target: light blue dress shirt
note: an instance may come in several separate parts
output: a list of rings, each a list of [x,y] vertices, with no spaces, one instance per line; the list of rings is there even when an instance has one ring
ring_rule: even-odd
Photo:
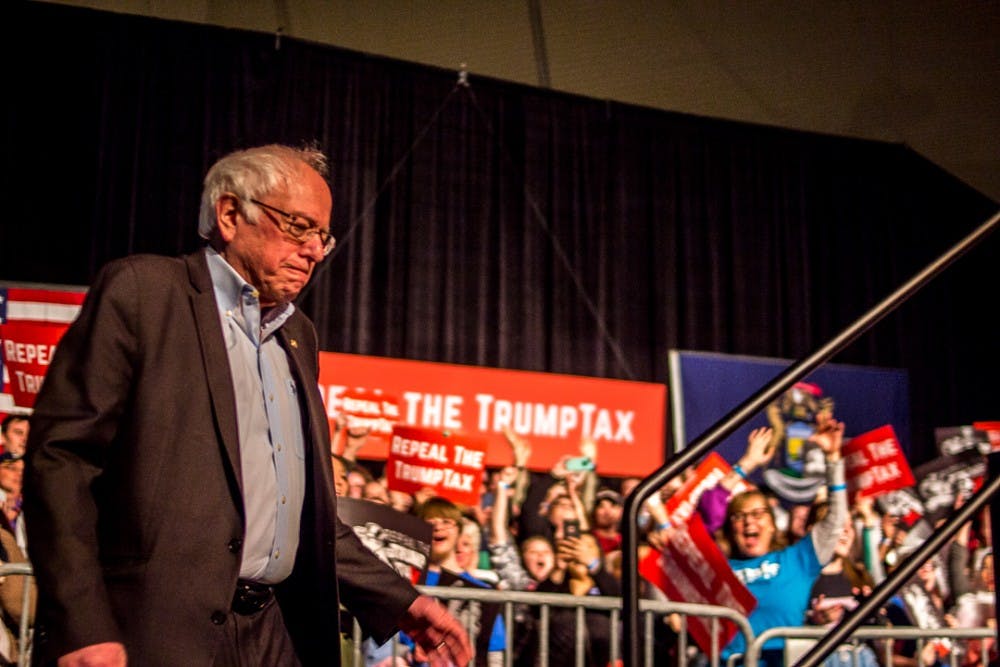
[[[246,519],[240,578],[267,584],[277,584],[291,574],[298,545],[300,521],[305,489],[305,441],[299,389],[292,375],[286,353],[277,340],[276,333],[295,310],[291,304],[273,307],[262,313],[257,290],[249,284],[211,247],[206,252],[227,351],[236,401],[243,497]]]

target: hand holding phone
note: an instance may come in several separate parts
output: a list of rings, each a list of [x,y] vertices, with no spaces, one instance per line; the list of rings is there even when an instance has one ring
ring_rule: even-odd
[[[591,471],[595,469],[595,463],[588,457],[583,456],[579,457],[573,457],[566,460],[565,467],[568,472],[576,472]]]

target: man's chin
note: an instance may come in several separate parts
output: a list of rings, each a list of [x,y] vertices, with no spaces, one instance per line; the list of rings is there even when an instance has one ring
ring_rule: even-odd
[[[279,289],[265,291],[261,291],[260,298],[261,305],[264,307],[281,306],[293,302],[301,292],[305,285],[305,283],[296,285],[283,286]]]

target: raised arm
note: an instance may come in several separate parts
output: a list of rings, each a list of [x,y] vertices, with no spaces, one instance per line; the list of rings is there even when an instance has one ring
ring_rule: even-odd
[[[831,418],[823,421],[810,438],[823,451],[826,461],[826,469],[829,504],[829,511],[814,527],[810,534],[818,560],[825,565],[832,558],[836,544],[843,531],[848,516],[846,486],[844,465],[841,455],[844,427],[843,423]]]
[[[767,427],[761,427],[751,431],[745,452],[733,467],[731,472],[721,481],[720,485],[731,491],[742,481],[759,468],[765,467],[772,459],[776,449],[773,443],[775,434],[774,429]]]
[[[515,512],[519,512],[527,496],[529,481],[527,466],[532,454],[532,449],[530,443],[516,434],[510,427],[506,426],[503,432],[506,439],[512,450],[514,465],[517,473],[513,483],[512,505]]]

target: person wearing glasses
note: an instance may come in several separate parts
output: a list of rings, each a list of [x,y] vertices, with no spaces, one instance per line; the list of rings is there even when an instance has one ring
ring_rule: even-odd
[[[33,654],[37,664],[104,665],[338,665],[340,598],[369,634],[383,639],[401,627],[417,639],[437,664],[466,664],[471,653],[464,631],[440,604],[422,595],[369,552],[338,518],[330,464],[330,432],[318,386],[317,336],[311,322],[291,303],[336,243],[329,230],[332,202],[323,153],[273,144],[229,154],[213,165],[205,178],[198,226],[208,246],[184,258],[134,256],[111,262],[97,276],[79,316],[62,338],[36,402],[27,452],[25,505],[39,594]],[[184,479],[192,491],[182,503],[170,502],[176,479]]]
[[[432,531],[428,567],[422,575],[420,583],[430,586],[450,586],[486,588],[494,588],[491,584],[478,578],[460,564],[458,547],[463,525],[468,521],[461,508],[446,498],[436,496],[428,499],[418,507],[416,515],[430,524]],[[470,600],[465,602],[451,601],[449,607],[466,620],[473,638],[474,652],[474,664],[478,667],[499,667],[503,662],[506,640],[505,620],[498,604]],[[421,664],[422,658],[417,652],[415,664]]]
[[[810,601],[810,592],[823,567],[831,560],[848,514],[844,466],[841,454],[844,424],[830,417],[821,421],[810,440],[817,444],[825,456],[829,510],[804,538],[787,547],[775,524],[774,511],[765,494],[755,489],[736,494],[729,501],[721,531],[721,544],[736,575],[756,598],[757,605],[748,618],[755,635],[768,628],[802,626]],[[734,467],[734,475],[744,477],[770,458],[771,428],[755,429],[750,436],[747,452]],[[764,644],[761,662],[771,667],[783,666],[784,639],[776,638]],[[722,659],[746,650],[744,636],[739,632],[722,651]]]

